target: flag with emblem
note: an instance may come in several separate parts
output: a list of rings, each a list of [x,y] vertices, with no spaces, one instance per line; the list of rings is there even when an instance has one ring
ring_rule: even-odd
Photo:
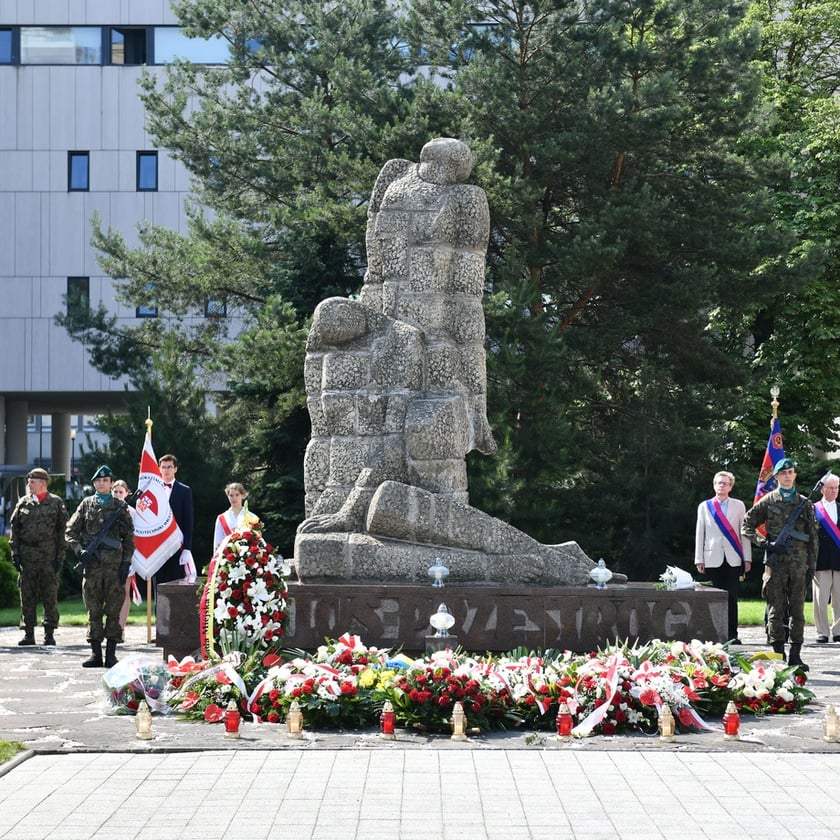
[[[135,552],[132,560],[135,571],[147,580],[158,571],[170,557],[180,549],[183,543],[183,535],[175,520],[170,507],[168,497],[148,433],[142,451],[137,497],[134,510]]]
[[[772,474],[776,464],[785,457],[784,445],[778,417],[774,416],[771,421],[771,429],[759,475],[753,503],[757,502],[761,497],[775,489],[777,485],[777,478]]]

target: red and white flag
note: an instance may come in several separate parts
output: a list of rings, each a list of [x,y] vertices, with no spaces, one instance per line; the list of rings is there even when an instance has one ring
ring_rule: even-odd
[[[183,535],[172,514],[168,497],[149,435],[147,433],[141,458],[138,495],[134,511],[135,550],[132,561],[135,571],[146,580],[156,573],[172,555],[180,549],[183,543]]]

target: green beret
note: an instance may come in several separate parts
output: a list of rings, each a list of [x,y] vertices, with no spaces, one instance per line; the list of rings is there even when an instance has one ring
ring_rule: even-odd
[[[776,464],[773,471],[773,476],[777,475],[780,471],[790,469],[796,469],[796,463],[793,459],[789,458],[783,458]]]
[[[112,478],[113,474],[112,470],[107,465],[101,465],[95,472],[91,478],[91,481],[101,478],[105,477]]]

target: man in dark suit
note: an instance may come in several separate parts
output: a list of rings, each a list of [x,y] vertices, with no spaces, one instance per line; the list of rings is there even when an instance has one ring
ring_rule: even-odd
[[[193,534],[194,516],[193,496],[189,486],[175,479],[178,468],[176,457],[170,453],[159,457],[159,468],[169,495],[169,503],[175,520],[183,535],[182,548],[170,557],[154,576],[155,585],[166,582],[180,580],[191,577],[194,579],[197,571],[194,564],[191,550]]]

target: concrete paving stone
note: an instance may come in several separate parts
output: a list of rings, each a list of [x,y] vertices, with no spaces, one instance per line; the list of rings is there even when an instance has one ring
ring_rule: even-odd
[[[821,718],[826,702],[840,703],[836,664],[814,649],[812,679],[820,702],[801,716],[758,719],[741,731],[756,732],[755,740],[729,743],[712,734],[679,736],[673,746],[645,737],[596,738],[560,745],[545,738],[532,747],[521,733],[492,734],[458,746],[445,737],[403,735],[395,744],[355,733],[309,733],[305,745],[288,743],[277,731],[255,726],[253,736],[233,745],[211,726],[155,717],[156,740],[145,746],[133,739],[133,719],[106,714],[98,676],[79,668],[85,645],[73,641],[73,628],[59,628],[59,649],[8,653],[0,629],[0,738],[14,730],[37,752],[0,777],[0,839],[27,840],[30,825],[37,840],[58,840],[154,837],[158,840],[241,838],[241,810],[249,806],[254,788],[272,780],[271,794],[250,838],[284,836],[292,820],[297,827],[296,838],[341,836],[341,840],[384,837],[416,840],[421,824],[424,836],[470,840],[501,837],[631,840],[749,840],[753,837],[837,838],[831,827],[840,824],[840,745],[822,742]],[[148,649],[130,638],[128,648]],[[383,812],[382,819],[370,816],[370,808]]]

